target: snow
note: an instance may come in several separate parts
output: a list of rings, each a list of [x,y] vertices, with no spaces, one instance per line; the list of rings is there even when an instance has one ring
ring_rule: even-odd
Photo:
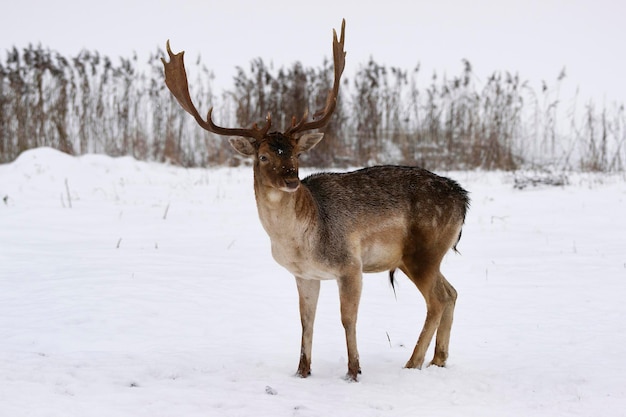
[[[459,248],[461,256],[452,253],[444,259],[443,272],[459,292],[448,367],[408,370],[401,368],[410,355],[424,320],[424,302],[415,287],[398,273],[397,301],[384,273],[366,276],[359,318],[358,337],[363,373],[358,384],[345,382],[346,356],[335,283],[323,282],[313,345],[313,375],[307,379],[295,378],[299,352],[300,330],[295,283],[288,273],[272,261],[268,240],[257,219],[250,168],[188,169],[96,155],[71,157],[46,148],[26,152],[11,164],[0,165],[0,319],[0,416],[362,416],[626,416],[626,303],[622,300],[626,289],[626,182],[624,176],[602,177],[572,173],[568,186],[514,189],[512,176],[504,173],[458,172],[449,174],[471,192],[472,204]]]

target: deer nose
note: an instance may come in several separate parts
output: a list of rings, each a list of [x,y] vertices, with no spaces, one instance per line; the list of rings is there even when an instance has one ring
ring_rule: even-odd
[[[289,179],[285,179],[285,185],[287,189],[295,191],[299,186],[300,185],[300,181],[297,177],[295,178]]]

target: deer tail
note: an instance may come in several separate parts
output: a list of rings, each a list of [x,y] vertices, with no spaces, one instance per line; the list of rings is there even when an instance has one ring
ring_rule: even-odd
[[[389,280],[394,293],[394,296],[397,302],[397,297],[395,285],[395,278],[394,276],[396,269],[393,269],[389,271]]]
[[[457,246],[461,239],[462,235],[462,228],[459,232],[459,234],[456,243],[454,244],[452,249],[453,249],[455,253],[460,254],[459,249],[458,251]]]

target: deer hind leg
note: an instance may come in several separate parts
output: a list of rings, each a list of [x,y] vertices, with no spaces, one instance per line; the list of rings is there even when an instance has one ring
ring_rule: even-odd
[[[449,344],[454,312],[457,297],[457,293],[453,286],[444,277],[440,272],[440,278],[436,290],[440,294],[439,297],[444,304],[444,308],[438,329],[437,330],[435,350],[433,359],[430,364],[444,368],[448,355]]]
[[[314,280],[307,280],[296,277],[297,286],[299,297],[299,305],[302,329],[301,350],[298,369],[296,374],[304,379],[310,375],[313,329],[320,289],[320,281]]]
[[[436,266],[426,267],[409,264],[402,268],[403,272],[412,280],[425,298],[427,309],[425,322],[412,355],[406,364],[406,368],[422,368],[426,352],[436,331],[437,333],[435,352],[432,364],[443,367],[447,358],[450,335],[456,296],[456,292],[439,271],[438,262]]]
[[[362,288],[362,277],[360,272],[355,274],[343,277],[338,280],[341,312],[341,320],[345,331],[348,357],[348,371],[345,379],[356,381],[358,376],[361,372],[358,353],[356,335],[356,326],[358,311]]]

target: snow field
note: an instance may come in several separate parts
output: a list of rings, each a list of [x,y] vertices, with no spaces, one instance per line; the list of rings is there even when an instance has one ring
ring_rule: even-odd
[[[346,355],[335,283],[323,282],[313,344],[313,375],[305,381],[294,376],[298,361],[300,330],[295,282],[271,257],[269,243],[256,214],[250,168],[187,169],[95,155],[73,158],[46,148],[27,152],[11,164],[0,165],[0,320],[0,416],[485,416],[626,415],[626,323],[626,240],[626,182],[624,177],[570,176],[570,186],[514,190],[508,173],[449,173],[471,192],[472,204],[459,248],[462,255],[448,254],[442,271],[459,292],[447,369],[404,370],[424,320],[424,301],[411,282],[399,273],[396,301],[385,274],[366,275],[357,332],[363,373],[358,384],[344,382]]]

